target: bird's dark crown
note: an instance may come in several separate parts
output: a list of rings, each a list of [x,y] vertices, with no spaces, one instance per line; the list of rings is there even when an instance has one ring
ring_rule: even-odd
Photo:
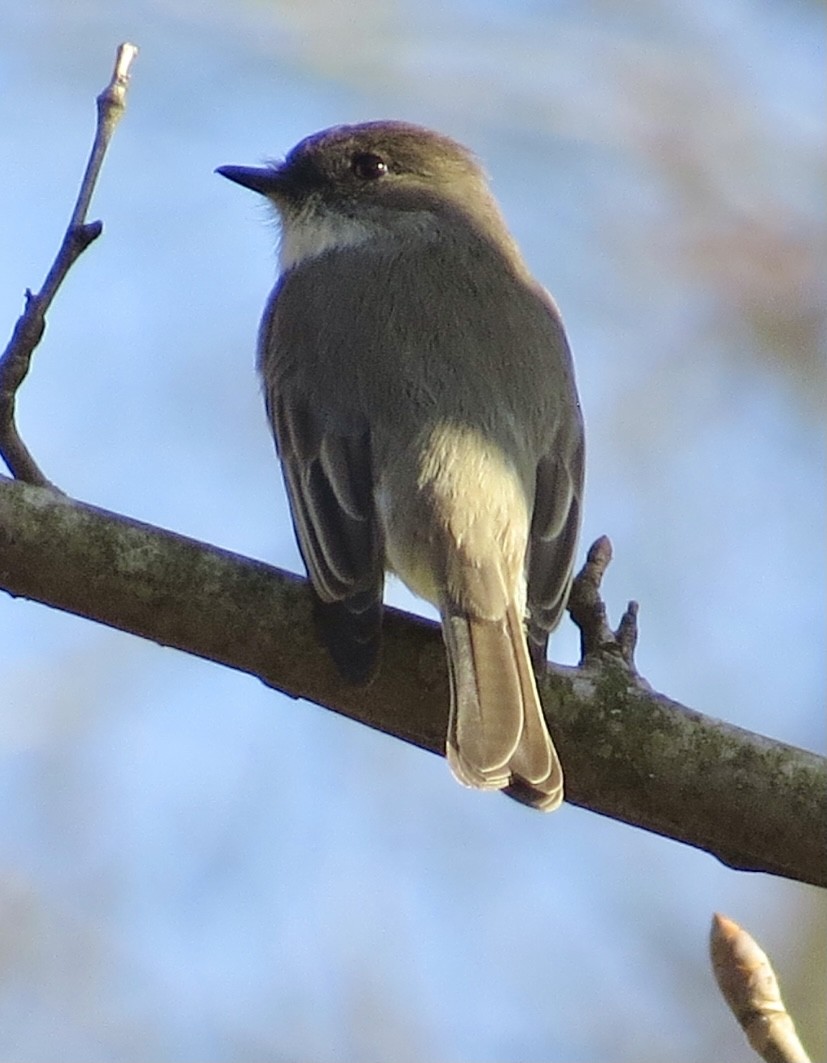
[[[394,121],[377,121],[360,124],[335,126],[307,137],[294,147],[274,170],[279,176],[280,191],[288,198],[302,198],[313,192],[356,198],[368,197],[382,199],[390,189],[449,190],[470,182],[478,186],[483,180],[481,170],[473,156],[466,148],[445,136],[416,125]]]

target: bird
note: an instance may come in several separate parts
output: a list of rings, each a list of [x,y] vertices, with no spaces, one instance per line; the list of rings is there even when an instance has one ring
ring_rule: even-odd
[[[448,136],[407,122],[382,120],[328,128],[303,139],[282,159],[259,167],[221,166],[217,173],[266,197],[280,222],[279,274],[260,323],[257,364],[300,550],[314,594],[317,629],[345,680],[369,683],[379,667],[384,580],[389,572],[439,610],[449,672],[450,704],[445,754],[456,780],[471,788],[503,791],[525,804],[549,812],[563,801],[563,771],[539,698],[535,672],[545,664],[549,635],[564,615],[581,519],[584,472],[584,425],[569,346],[557,305],[527,267],[473,152]]]

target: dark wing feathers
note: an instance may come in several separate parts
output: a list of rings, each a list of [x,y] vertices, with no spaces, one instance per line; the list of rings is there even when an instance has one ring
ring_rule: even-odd
[[[300,550],[318,600],[315,612],[318,629],[340,670],[353,681],[364,682],[373,674],[378,658],[384,573],[378,526],[373,501],[369,430],[347,435],[326,431],[319,417],[301,397],[283,390],[277,395],[268,389],[266,403],[282,464]]]
[[[564,432],[559,433],[554,450],[542,459],[537,467],[535,499],[528,553],[528,624],[529,648],[536,667],[545,661],[549,634],[559,623],[567,602],[580,523],[584,468],[584,449],[582,429],[578,418],[571,423],[571,433],[567,439]]]

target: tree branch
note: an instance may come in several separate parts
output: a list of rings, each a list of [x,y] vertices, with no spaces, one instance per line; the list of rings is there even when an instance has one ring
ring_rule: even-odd
[[[249,673],[293,697],[307,699],[435,753],[444,753],[449,689],[438,626],[388,608],[381,673],[368,689],[345,686],[313,636],[311,597],[304,580],[255,561],[66,498],[54,491],[0,478],[0,586],[13,595],[23,596]],[[759,870],[827,886],[827,845],[822,816],[827,802],[827,761],[822,757],[743,730],[691,710],[651,690],[612,643],[629,646],[629,621],[576,668],[549,666],[538,685],[566,771],[569,802],[703,849],[736,869]]]
[[[48,486],[49,482],[19,435],[15,421],[16,393],[29,371],[32,356],[44,333],[46,312],[71,267],[83,252],[102,232],[101,221],[86,222],[86,215],[110,139],[125,108],[125,96],[129,78],[129,69],[138,49],[134,45],[124,43],[119,46],[111,80],[96,100],[98,116],[95,136],[72,216],[58,252],[40,291],[36,294],[27,289],[25,295],[25,309],[15,325],[10,341],[0,358],[0,454],[15,478],[37,485]]]

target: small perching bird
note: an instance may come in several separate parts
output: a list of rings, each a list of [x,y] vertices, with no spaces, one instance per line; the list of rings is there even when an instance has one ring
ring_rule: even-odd
[[[280,277],[265,310],[259,338],[259,366],[299,545],[317,600],[318,625],[335,662],[348,680],[367,682],[378,665],[384,575],[388,569],[439,609],[450,671],[451,705],[446,755],[458,781],[479,789],[500,789],[537,808],[552,810],[562,802],[564,777],[538,698],[533,668],[544,662],[549,634],[559,622],[567,600],[580,518],[584,455],[583,428],[569,348],[555,303],[529,273],[474,158],[465,148],[445,136],[402,122],[381,121],[329,129],[301,141],[281,163],[262,168],[223,166],[217,172],[269,198],[281,220]]]

